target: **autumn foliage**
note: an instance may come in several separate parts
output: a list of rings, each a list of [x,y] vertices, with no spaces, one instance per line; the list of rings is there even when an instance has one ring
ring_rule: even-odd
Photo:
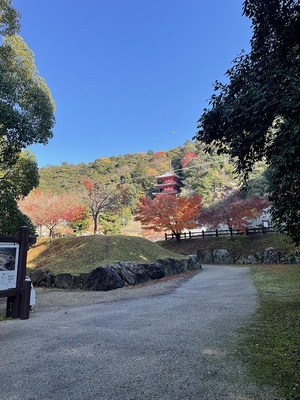
[[[138,203],[135,220],[141,222],[143,228],[152,230],[156,232],[167,231],[171,231],[175,236],[177,240],[180,240],[180,233],[185,229],[191,229],[198,226],[198,220],[202,207],[202,198],[198,195],[194,195],[190,197],[178,197],[175,195],[160,195],[153,198],[142,197]]]
[[[23,213],[27,215],[36,226],[45,226],[49,231],[49,236],[53,238],[54,232],[54,228],[62,221],[76,222],[85,216],[85,207],[79,203],[77,198],[71,194],[53,194],[44,192],[38,189],[34,189],[26,198],[19,202],[19,207]]]
[[[181,164],[183,168],[187,167],[190,162],[195,158],[197,157],[197,154],[189,151],[187,152],[186,152],[181,160]]]
[[[202,225],[207,225],[216,228],[221,224],[226,225],[230,230],[235,229],[244,229],[255,219],[261,214],[263,210],[271,204],[268,200],[257,197],[253,197],[246,199],[242,198],[241,194],[237,192],[226,197],[225,199],[210,207],[202,213],[201,220]]]

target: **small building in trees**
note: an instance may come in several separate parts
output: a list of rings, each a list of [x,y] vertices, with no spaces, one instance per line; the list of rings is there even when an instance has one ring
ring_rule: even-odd
[[[176,173],[169,171],[167,173],[157,176],[156,175],[157,182],[154,186],[157,188],[157,192],[153,193],[154,197],[155,196],[162,194],[179,194],[182,186],[183,186],[182,180],[180,176],[179,177]]]

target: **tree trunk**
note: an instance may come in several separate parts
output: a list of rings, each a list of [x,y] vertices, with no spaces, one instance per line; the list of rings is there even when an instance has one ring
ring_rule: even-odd
[[[53,240],[54,236],[54,228],[50,228],[49,231],[50,242]]]
[[[176,240],[177,243],[180,242],[181,238],[181,232],[178,233],[178,232],[175,233],[174,231],[174,233]]]
[[[94,235],[97,234],[98,226],[98,221],[99,213],[97,213],[93,216],[94,228]]]

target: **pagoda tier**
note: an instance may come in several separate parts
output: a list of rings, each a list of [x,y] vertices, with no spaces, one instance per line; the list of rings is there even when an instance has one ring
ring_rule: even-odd
[[[154,195],[154,196],[162,194],[178,194],[180,193],[180,189],[183,185],[181,181],[181,179],[178,175],[170,171],[162,175],[156,177],[157,181],[157,184],[153,185],[157,188],[158,192],[152,194]]]

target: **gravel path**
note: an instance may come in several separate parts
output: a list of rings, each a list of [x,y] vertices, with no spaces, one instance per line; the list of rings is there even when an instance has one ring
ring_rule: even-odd
[[[167,400],[200,399],[221,400],[273,400],[280,399],[271,389],[255,387],[247,381],[242,363],[234,363],[228,358],[238,338],[237,329],[244,324],[255,310],[257,305],[256,291],[249,278],[247,268],[205,266],[202,271],[133,288],[128,287],[110,292],[77,292],[37,289],[37,304],[28,321],[10,320],[0,323],[1,354],[0,361],[0,400],[46,400],[50,399],[85,400],[146,400],[150,399]]]

